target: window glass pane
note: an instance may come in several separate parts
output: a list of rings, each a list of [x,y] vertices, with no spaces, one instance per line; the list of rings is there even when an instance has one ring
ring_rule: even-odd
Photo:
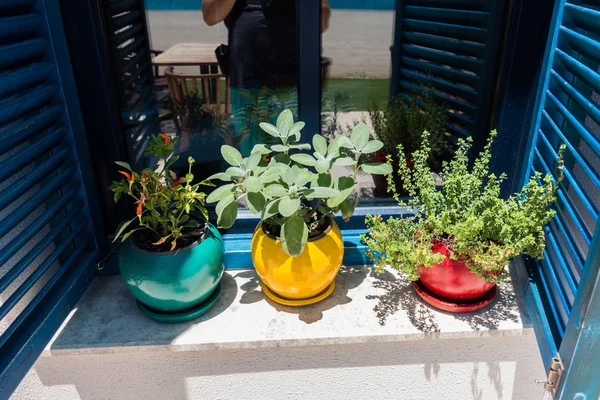
[[[322,134],[330,138],[341,135],[350,135],[352,127],[363,121],[369,126],[373,138],[381,140],[384,146],[381,150],[369,156],[370,161],[385,161],[388,154],[392,156],[394,165],[398,166],[397,145],[402,144],[409,155],[420,145],[423,129],[431,132],[434,151],[431,163],[434,170],[438,170],[440,162],[448,147],[443,125],[445,114],[442,110],[443,106],[431,96],[424,95],[423,87],[416,86],[410,95],[390,99],[390,82],[395,11],[395,0],[356,0],[350,1],[330,0],[331,16],[328,28],[322,32],[323,61],[330,66],[323,84],[322,107]],[[369,202],[389,200],[386,177],[378,175],[369,176],[361,173],[359,180],[361,201],[366,206]],[[401,194],[405,194],[399,178],[395,177],[396,189]],[[411,167],[411,161],[407,158],[407,164]],[[348,167],[335,167],[341,169]]]
[[[226,167],[221,160],[220,147],[224,144],[234,146],[245,156],[249,155],[254,144],[270,140],[268,136],[258,128],[258,122],[273,122],[276,115],[285,108],[297,109],[297,76],[296,15],[295,2],[283,1],[266,2],[257,0],[206,1],[202,8],[199,1],[150,1],[146,2],[152,48],[165,51],[155,59],[171,67],[160,67],[160,73],[166,70],[167,80],[172,83],[168,88],[169,95],[164,112],[171,111],[171,116],[162,123],[162,130],[177,132],[179,139],[179,150],[182,162],[191,154],[197,162],[197,169],[200,175],[207,176]],[[228,74],[229,79],[218,75]]]

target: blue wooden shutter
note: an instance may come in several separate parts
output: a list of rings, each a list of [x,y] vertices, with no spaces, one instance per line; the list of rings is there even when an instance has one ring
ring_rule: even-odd
[[[392,82],[392,94],[406,95],[419,91],[421,84],[432,87],[436,96],[448,110],[449,120],[448,124],[449,132],[457,138],[473,136],[475,150],[482,146],[488,133],[493,91],[502,38],[502,29],[504,18],[505,0],[397,0],[393,55]]]
[[[558,353],[565,361],[570,359],[573,347],[563,341],[570,330],[579,328],[582,321],[576,310],[586,307],[592,291],[580,289],[596,280],[598,275],[600,246],[600,226],[597,222],[600,205],[600,5],[591,1],[557,0],[542,70],[536,107],[536,118],[530,137],[529,157],[526,161],[526,180],[534,170],[555,173],[558,147],[566,144],[565,179],[559,190],[556,206],[557,214],[546,230],[547,234],[545,260],[538,262],[532,272],[532,281],[526,294],[530,306],[536,318],[537,332],[543,357],[547,361]]]
[[[2,0],[0,4],[0,315],[0,398],[8,397],[31,366],[93,277],[100,247],[96,240],[100,235],[95,229],[99,226],[89,210],[95,208],[95,197],[89,180],[93,178],[88,165],[87,148],[78,108],[61,20],[58,2],[37,0]]]
[[[116,76],[115,80],[118,92],[122,123],[129,154],[129,159],[132,166],[143,167],[143,154],[152,134],[159,133],[160,125],[155,90],[149,39],[144,4],[143,0],[102,0],[104,7],[104,13]]]

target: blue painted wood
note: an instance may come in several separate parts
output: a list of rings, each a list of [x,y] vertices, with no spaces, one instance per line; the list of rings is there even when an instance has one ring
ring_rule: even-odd
[[[560,186],[556,205],[557,217],[546,228],[547,246],[544,260],[538,262],[530,269],[532,278],[529,283],[530,311],[537,323],[536,327],[543,358],[547,362],[558,353],[565,367],[557,398],[599,398],[600,367],[594,357],[600,350],[600,226],[598,219],[600,204],[596,199],[600,186],[597,168],[600,158],[600,140],[597,125],[600,121],[600,110],[598,94],[600,87],[600,60],[597,54],[598,46],[597,35],[600,31],[600,11],[586,4],[570,0],[558,0],[555,4],[539,80],[532,124],[520,184],[525,183],[535,169],[556,176],[557,152],[561,144],[566,144],[565,165],[565,179]]]
[[[70,65],[70,60],[62,26],[62,17],[56,1],[0,2],[0,11],[10,9],[6,17],[0,17],[1,55],[7,55],[0,63],[0,185],[2,189],[0,196],[0,263],[6,271],[0,279],[0,290],[4,300],[0,308],[0,317],[7,326],[0,337],[0,397],[8,397],[29,369],[88,284],[95,271],[94,266],[107,245],[102,237],[95,190],[88,150]],[[10,322],[3,319],[11,313]],[[24,25],[14,24],[19,19]],[[20,303],[27,296],[28,302]]]
[[[139,169],[145,167],[146,160],[143,155],[152,135],[160,132],[160,123],[158,114],[159,108],[156,100],[150,50],[150,42],[143,0],[110,1],[102,0],[104,23],[108,39],[113,81],[117,95],[120,112],[121,126],[127,149],[129,163],[135,168]]]
[[[298,107],[299,119],[305,122],[304,132],[316,133],[320,131],[321,121],[321,72],[320,68],[321,50],[321,0],[303,0],[302,5],[298,2],[297,11],[297,31],[298,55],[298,79]],[[303,141],[310,141],[310,136],[305,135]]]
[[[419,0],[397,0],[396,7],[394,42],[392,53],[391,101],[396,95],[408,95],[420,91],[419,86],[428,86],[448,111],[448,132],[454,136],[451,141],[471,135],[474,140],[473,147],[475,151],[482,148],[490,128],[498,63],[503,37],[507,2]]]

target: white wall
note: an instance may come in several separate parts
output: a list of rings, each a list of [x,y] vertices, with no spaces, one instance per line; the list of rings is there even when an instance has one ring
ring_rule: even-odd
[[[301,399],[353,400],[372,399],[433,399],[437,400],[496,399],[542,399],[543,387],[534,383],[534,379],[543,379],[544,373],[534,335],[530,333],[522,336],[497,336],[466,339],[428,339],[417,341],[300,347],[184,352],[142,352],[125,354],[50,356],[41,357],[31,372],[11,398],[24,400],[117,399],[258,399],[264,400]]]

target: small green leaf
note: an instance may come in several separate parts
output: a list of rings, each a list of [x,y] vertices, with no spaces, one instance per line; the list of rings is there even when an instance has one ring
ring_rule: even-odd
[[[310,166],[314,166],[316,162],[316,161],[313,157],[308,154],[302,153],[298,153],[300,154],[294,154],[290,156],[291,159],[296,162],[303,165]]]
[[[217,223],[218,227],[223,228],[230,228],[236,220],[238,208],[237,209],[237,204],[235,201],[229,203],[223,208],[218,216]]]
[[[235,184],[231,183],[233,184],[228,184],[221,186],[217,188],[211,193],[210,194],[206,200],[207,203],[213,203],[221,200],[231,195],[235,192]]]
[[[314,150],[324,156],[327,154],[327,148],[328,150],[326,139],[322,136],[317,134],[313,136],[313,142],[312,140]]]
[[[318,187],[312,187],[307,191],[303,194],[309,199],[318,198],[328,198],[338,193],[339,191],[333,188],[327,187],[320,187],[316,186]]]
[[[122,242],[125,242],[129,236],[131,236],[133,233],[142,229],[145,229],[143,228],[138,228],[131,230],[126,233],[122,236]]]
[[[261,153],[257,152],[256,153],[252,153],[245,161],[246,165],[246,170],[248,171],[252,170],[259,165],[260,161],[261,161],[262,157]]]
[[[270,135],[276,137],[280,137],[280,134],[277,128],[271,124],[265,122],[261,122],[259,125],[261,129]]]
[[[330,167],[330,162],[325,159],[320,159],[316,162],[315,166],[315,170],[316,169],[318,173],[326,173],[329,171]]]
[[[377,140],[371,140],[362,148],[361,153],[366,154],[374,153],[374,152],[378,151],[382,148],[384,144],[381,141]]]
[[[115,161],[115,165],[116,164],[122,167],[127,169],[129,171],[133,172],[133,171],[130,165],[126,162],[119,161]]]
[[[267,196],[274,197],[281,197],[286,196],[289,194],[287,190],[282,185],[278,184],[270,184],[264,188],[264,192]]]
[[[215,208],[218,217],[221,213],[222,213],[224,208],[232,202],[235,202],[235,197],[233,194],[220,200],[217,204]]]
[[[244,176],[245,172],[242,168],[238,167],[229,167],[226,171],[225,173],[231,177],[240,177]]]
[[[250,176],[245,179],[243,184],[247,192],[259,192],[262,188],[263,186],[259,178],[254,176]]]
[[[319,174],[316,181],[319,187],[331,187],[333,183],[333,179],[331,175],[332,174],[328,174],[322,173],[324,174]]]
[[[268,203],[265,208],[265,211],[263,212],[262,219],[265,220],[275,215],[279,212],[278,208],[280,200],[279,198]]]
[[[301,121],[299,121],[292,125],[288,133],[288,137],[292,137],[294,138],[294,142],[297,142],[300,138],[300,133],[301,129],[303,129],[305,125],[305,123]]]
[[[346,136],[339,136],[335,139],[338,139],[338,144],[340,148],[353,148],[353,145],[350,139]]]
[[[128,221],[124,221],[119,227],[117,230],[117,232],[114,237],[113,242],[115,242],[123,232],[131,223],[137,219],[137,217],[134,217],[134,218]]]
[[[284,217],[288,217],[294,214],[298,209],[300,205],[300,198],[294,198],[287,196],[281,198],[278,207],[279,213]]]
[[[294,124],[293,119],[293,113],[288,109],[284,109],[279,115],[276,122],[277,128],[280,128],[285,122],[289,128],[290,127]]]
[[[359,151],[362,150],[369,140],[369,130],[366,124],[361,122],[353,128],[350,140],[355,149]]]
[[[243,158],[241,154],[238,150],[231,146],[227,145],[223,145],[221,148],[221,153],[223,157],[224,160],[228,163],[233,166],[240,166],[241,163]]]
[[[280,152],[284,152],[290,149],[288,148],[290,147],[283,145],[278,144],[271,146],[271,148],[274,151]]]
[[[300,150],[311,150],[311,145],[307,143],[302,143],[300,144],[295,144],[289,145],[290,150],[291,149]]]
[[[370,174],[381,175],[387,175],[392,173],[393,171],[392,167],[389,164],[385,163],[367,163],[361,165],[362,170],[366,173]]]
[[[340,191],[335,195],[327,199],[327,205],[332,208],[335,208],[340,205],[343,201],[347,199],[349,195],[353,192],[354,188],[355,187],[351,187]]]
[[[265,196],[260,192],[252,192],[247,194],[247,204],[250,211],[254,214],[259,214],[264,211],[266,203]]]
[[[342,214],[342,218],[346,221],[348,221],[350,217],[354,214],[356,203],[355,201],[351,201],[350,198],[346,198],[340,205],[340,210]]]
[[[283,248],[286,253],[292,256],[299,256],[304,250],[308,237],[308,228],[302,217],[298,216],[292,216],[282,225],[281,232],[281,239]]]
[[[294,181],[294,183],[298,186],[303,186],[307,184],[309,182],[313,181],[315,174],[310,171],[306,169],[300,169],[296,174]]]
[[[353,188],[356,183],[352,177],[346,176],[343,176],[339,177],[335,185],[338,190],[343,190],[351,188]]]
[[[230,175],[226,173],[221,172],[219,173],[214,174],[207,178],[207,180],[213,180],[218,179],[222,181],[231,181],[231,177]]]
[[[356,164],[356,161],[349,157],[343,157],[335,160],[334,164],[340,166],[352,166]]]
[[[261,154],[262,155],[271,153],[271,151],[266,145],[262,144],[255,144],[251,152],[251,154],[257,153],[257,152]]]

